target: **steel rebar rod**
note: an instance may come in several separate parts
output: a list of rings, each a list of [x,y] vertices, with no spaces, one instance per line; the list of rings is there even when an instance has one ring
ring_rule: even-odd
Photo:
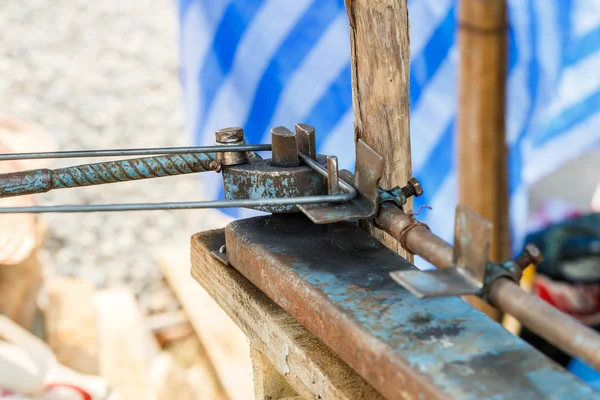
[[[46,206],[12,207],[0,207],[0,213],[65,213],[123,211],[177,210],[188,209],[223,208],[254,207],[277,205],[315,204],[326,203],[337,203],[349,201],[356,196],[356,192],[333,195],[306,196],[285,198],[255,199],[223,200],[208,201],[186,202],[144,203],[70,205]]]
[[[209,171],[219,169],[219,165],[215,160],[215,154],[199,154],[178,154],[87,164],[56,169],[39,169],[9,173],[0,175],[0,198],[48,192],[50,190],[112,183]]]
[[[539,298],[523,290],[514,282],[504,277],[493,282],[488,291],[488,298],[491,304],[505,312],[515,317],[525,326],[552,344],[560,348],[572,356],[581,359],[596,369],[600,371],[600,334],[568,315],[561,312]],[[452,246],[434,234],[424,226],[417,225],[405,233],[404,242],[408,250],[420,256],[438,268],[444,268],[452,265]],[[393,236],[396,240],[400,241],[403,230],[413,222],[412,217],[405,213],[397,207],[385,202],[381,207],[376,222],[378,227]]]
[[[35,159],[56,159],[73,158],[96,157],[109,157],[132,156],[155,155],[182,154],[208,153],[224,151],[222,146],[204,146],[200,147],[176,147],[154,148],[122,149],[94,150],[68,151],[25,153],[0,154],[0,161]],[[239,145],[227,147],[227,152],[258,151],[267,151],[271,150],[271,144],[258,144],[254,145]]]

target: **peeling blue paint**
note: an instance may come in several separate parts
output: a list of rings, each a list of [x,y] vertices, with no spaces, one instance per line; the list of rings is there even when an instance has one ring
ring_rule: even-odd
[[[343,223],[322,227],[295,216],[280,216],[277,220],[263,217],[233,222],[227,229],[227,245],[230,249],[230,262],[288,312],[308,307],[317,308],[305,322],[308,328],[351,321],[352,330],[371,338],[374,353],[363,357],[374,357],[381,349],[422,376],[423,382],[430,382],[454,398],[467,399],[585,399],[600,398],[599,394],[557,365],[459,298],[418,299],[390,278],[389,272],[415,268],[411,264],[383,246],[353,224]],[[249,258],[260,260],[262,273],[257,275],[236,263],[236,254],[248,262]],[[341,331],[338,337],[334,335],[323,341],[335,350],[337,345],[343,348],[345,339]],[[285,291],[271,282],[275,275],[280,282],[293,282]],[[377,371],[366,371],[373,374],[372,379],[377,379]]]

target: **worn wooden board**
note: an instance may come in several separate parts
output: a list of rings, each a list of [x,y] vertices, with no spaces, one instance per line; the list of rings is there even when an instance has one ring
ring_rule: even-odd
[[[200,283],[242,330],[248,337],[253,347],[262,353],[300,396],[308,398],[337,399],[381,399],[380,395],[368,384],[335,355],[319,340],[305,329],[237,271],[233,268],[224,265],[210,257],[210,250],[217,249],[225,243],[223,230],[198,233],[192,237],[192,276]]]
[[[134,296],[129,290],[122,288],[100,290],[94,297],[94,303],[97,310],[98,320],[99,352],[99,369],[100,373],[122,400],[137,400],[150,398],[149,385],[149,368],[159,349],[151,333],[146,327]]]
[[[162,272],[181,303],[214,368],[220,382],[231,400],[245,400],[251,397],[253,392],[252,369],[249,344],[246,336],[205,290],[196,283],[190,276],[190,267],[189,249],[181,247],[157,249],[156,256]]]
[[[384,157],[385,161],[384,175],[380,183],[383,188],[390,188],[405,185],[411,176],[410,134],[409,127],[409,67],[410,59],[408,15],[407,0],[345,0],[350,26],[353,106],[355,119],[355,141],[362,139]],[[396,240],[374,227],[371,222],[364,222],[364,227],[388,247],[397,251],[410,261],[412,257],[400,248]],[[412,201],[406,207],[412,208]]]
[[[54,277],[46,280],[44,287],[47,301],[43,311],[45,316],[45,333],[46,341],[60,363],[81,373],[98,374],[98,337],[96,317],[96,312],[93,299],[95,291],[91,283],[77,278]]]
[[[273,399],[283,399],[297,396],[297,394],[281,374],[276,369],[265,355],[255,348],[251,346],[251,354],[253,366],[254,394],[256,400]]]
[[[29,330],[32,326],[37,312],[37,299],[39,291],[43,283],[43,278],[42,269],[38,261],[36,252],[34,251],[21,262],[13,265],[0,265],[0,314],[4,314],[23,327]]]

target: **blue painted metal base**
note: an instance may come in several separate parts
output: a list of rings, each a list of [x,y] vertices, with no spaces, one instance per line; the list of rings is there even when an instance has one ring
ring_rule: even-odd
[[[387,398],[526,399],[600,399],[600,394],[595,391],[459,298],[449,298],[420,300],[392,280],[388,274],[392,271],[415,268],[411,264],[383,246],[353,223],[341,223],[323,226],[311,223],[307,218],[297,215],[282,215],[247,219],[233,222],[226,228],[227,256],[230,263],[279,305],[319,338]]]

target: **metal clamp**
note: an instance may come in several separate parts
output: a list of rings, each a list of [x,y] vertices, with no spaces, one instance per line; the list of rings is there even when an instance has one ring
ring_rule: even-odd
[[[393,279],[419,298],[444,297],[476,294],[485,297],[487,288],[499,278],[507,278],[518,282],[522,274],[522,270],[532,263],[536,264],[541,262],[541,252],[532,244],[526,246],[523,254],[514,261],[510,261],[500,264],[489,261],[489,251],[491,242],[492,224],[462,205],[458,205],[456,209],[453,255],[453,266],[441,269],[425,271],[396,271],[389,274]]]
[[[0,197],[15,196],[45,192],[55,189],[94,185],[207,171],[223,172],[225,199],[221,201],[116,204],[68,205],[0,208],[0,213],[77,212],[154,210],[248,207],[270,212],[298,212],[301,206],[314,205],[329,207],[335,203],[349,204],[359,195],[354,187],[338,177],[336,158],[317,157],[315,149],[315,129],[309,125],[297,124],[295,134],[283,127],[275,127],[272,132],[273,145],[246,145],[242,128],[227,128],[217,131],[215,146],[148,149],[128,149],[9,154],[0,155],[0,160],[85,157],[147,155],[151,157],[87,164],[54,170],[44,169],[0,175]],[[273,160],[263,160],[253,152],[273,149]],[[344,219],[364,217],[365,214],[353,214]]]
[[[379,189],[380,196],[379,201],[380,204],[386,202],[391,202],[398,206],[398,207],[402,207],[408,200],[411,196],[418,197],[424,193],[419,181],[416,178],[412,177],[408,182],[406,186],[402,187],[396,187],[389,190]]]
[[[339,186],[343,189],[348,186],[354,186],[358,192],[358,196],[349,202],[338,204],[319,204],[297,207],[303,212],[316,224],[324,224],[356,219],[366,219],[375,217],[377,213],[379,204],[379,181],[383,173],[384,161],[383,157],[371,148],[363,141],[359,139],[356,146],[356,154],[355,175],[343,170],[338,172],[342,179],[338,180]],[[330,173],[319,165],[306,154],[299,153],[300,158],[306,163],[319,170],[322,175],[329,176],[330,183],[337,174],[333,171]],[[331,162],[331,167],[335,168],[337,163]]]

